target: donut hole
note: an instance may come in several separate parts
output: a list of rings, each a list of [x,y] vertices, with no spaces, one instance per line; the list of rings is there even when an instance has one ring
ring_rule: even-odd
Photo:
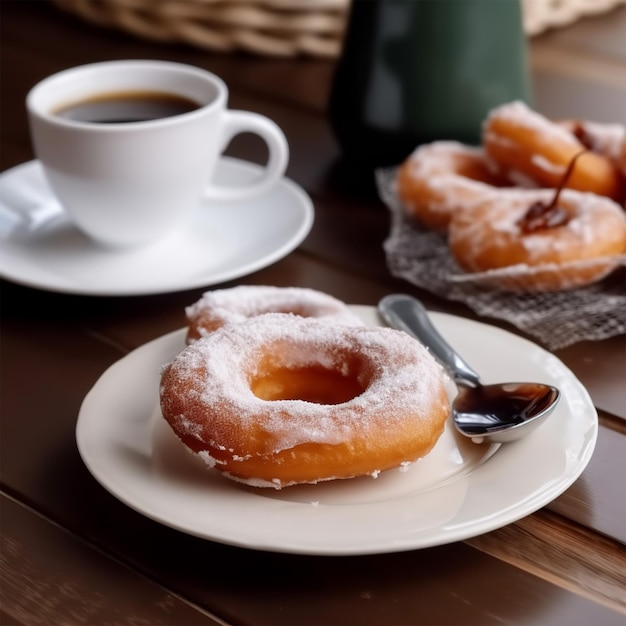
[[[485,163],[480,159],[476,157],[472,158],[467,157],[463,159],[461,157],[456,164],[456,174],[469,179],[498,187],[508,186],[510,184],[501,177],[496,176],[496,174],[490,171]]]
[[[363,393],[367,387],[367,383],[361,374],[362,367],[357,358],[350,358],[343,364],[341,369],[327,367],[318,363],[304,365],[292,364],[288,366],[282,363],[266,362],[249,381],[251,391],[254,395],[263,400],[269,401],[286,400],[297,400],[326,405],[332,405],[347,402]]]

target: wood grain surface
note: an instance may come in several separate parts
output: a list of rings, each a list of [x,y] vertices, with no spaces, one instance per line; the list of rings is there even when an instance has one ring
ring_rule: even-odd
[[[400,290],[418,296],[431,309],[478,320],[469,309],[390,277],[382,246],[389,229],[389,215],[368,178],[344,163],[325,114],[334,65],[332,59],[271,59],[244,53],[224,54],[146,41],[121,32],[88,24],[55,8],[50,1],[0,2],[0,171],[33,158],[24,106],[25,94],[38,80],[65,67],[113,58],[163,58],[194,64],[222,75],[231,88],[230,107],[254,110],[275,119],[287,134],[291,155],[287,175],[309,193],[316,209],[313,230],[298,249],[269,267],[229,283],[152,296],[109,298],[59,294],[1,281],[0,358],[0,623],[9,625],[88,624],[127,624],[291,626],[499,625],[618,626],[626,625],[626,345],[624,335],[596,343],[580,343],[555,353],[587,387],[599,414],[599,438],[591,461],[574,485],[543,509],[501,529],[462,542],[421,550],[357,557],[302,556],[242,549],[189,536],[140,515],[102,488],[85,468],[76,447],[74,426],[83,398],[105,369],[137,347],[185,324],[184,309],[207,289],[242,284],[301,285],[325,291],[352,304],[374,305],[383,295]],[[549,115],[578,114],[616,122],[623,113],[626,57],[614,40],[626,25],[625,7],[533,38],[531,56],[539,106]],[[229,146],[230,155],[263,163],[265,147],[252,137],[240,137]],[[505,322],[484,320],[516,333]]]

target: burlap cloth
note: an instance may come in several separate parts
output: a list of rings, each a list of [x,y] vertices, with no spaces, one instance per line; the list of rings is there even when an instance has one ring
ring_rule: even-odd
[[[518,293],[494,287],[485,274],[466,274],[459,268],[450,253],[444,237],[420,228],[405,212],[395,192],[395,180],[397,168],[387,168],[376,171],[378,193],[391,212],[391,231],[383,244],[390,273],[439,296],[464,303],[481,316],[504,320],[518,328],[552,351],[580,341],[589,340],[595,341],[626,333],[626,259],[622,259],[622,266],[598,283],[572,290],[554,293]]]

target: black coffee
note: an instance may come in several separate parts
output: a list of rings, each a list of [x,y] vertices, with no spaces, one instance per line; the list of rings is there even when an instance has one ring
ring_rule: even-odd
[[[64,106],[54,112],[59,116],[71,120],[95,123],[125,123],[147,121],[174,116],[193,111],[201,107],[198,103],[179,95],[162,92],[154,92],[138,91],[136,92],[121,92],[99,95]]]

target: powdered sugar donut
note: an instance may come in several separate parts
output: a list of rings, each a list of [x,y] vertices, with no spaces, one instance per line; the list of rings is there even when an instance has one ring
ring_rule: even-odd
[[[162,415],[186,447],[228,478],[254,486],[279,488],[291,485],[368,475],[413,462],[430,452],[442,433],[449,411],[444,372],[426,349],[403,332],[381,327],[328,325],[317,319],[279,313],[267,313],[236,324],[228,324],[185,348],[162,372],[160,395]]]
[[[493,193],[504,181],[488,170],[484,152],[481,148],[470,146],[454,141],[437,141],[419,146],[401,165],[396,181],[398,196],[407,212],[428,228],[439,231],[445,231],[451,218],[454,213],[467,207],[477,199]]]
[[[530,291],[554,291],[570,289],[598,281],[616,268],[626,250],[626,216],[620,206],[611,200],[594,194],[565,189],[561,191],[555,205],[555,190],[503,190],[497,199],[488,199],[476,205],[469,211],[456,214],[449,226],[449,248],[460,267],[469,272],[479,272],[510,267],[526,268],[527,278],[521,272],[514,281],[503,280],[504,285],[515,284]]]
[[[232,288],[206,292],[198,301],[185,309],[188,322],[187,344],[208,334],[227,323],[239,323],[251,317],[270,312],[292,313],[304,317],[315,317],[331,323],[361,325],[362,321],[341,301],[325,293],[308,288],[264,286],[237,286]]]
[[[534,111],[519,100],[500,106],[489,113],[483,125],[483,145],[493,171],[506,176],[514,183],[523,187],[558,187],[571,161],[586,148],[569,130]],[[616,165],[605,154],[589,151],[578,159],[566,186],[576,190],[596,193],[622,203],[624,199],[624,177]]]

